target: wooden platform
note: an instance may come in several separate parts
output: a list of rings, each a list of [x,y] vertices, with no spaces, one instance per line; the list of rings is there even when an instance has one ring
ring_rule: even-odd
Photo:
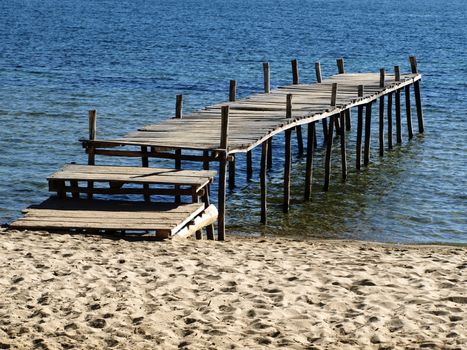
[[[382,88],[380,84],[380,73],[348,73],[335,75],[319,83],[311,84],[297,84],[281,87],[270,92],[257,94],[238,100],[210,106],[202,110],[187,114],[180,118],[169,119],[156,124],[148,125],[121,138],[104,140],[81,140],[85,146],[98,147],[113,147],[125,145],[148,146],[156,147],[160,149],[182,149],[216,151],[220,149],[221,131],[221,106],[229,106],[229,138],[227,149],[229,154],[249,151],[274,135],[296,126],[305,124],[338,114],[344,110],[371,102],[388,93],[398,90],[419,80],[422,76],[418,73],[401,75],[400,80],[396,81],[395,75],[386,75]],[[293,94],[291,118],[286,117],[286,94]],[[332,86],[334,82],[338,84],[337,94],[335,106],[331,106],[331,100]],[[364,85],[364,92],[362,97],[358,96],[358,85]]]
[[[57,230],[64,231],[68,230],[101,231],[121,231],[125,232],[146,231],[156,231],[158,236],[164,238],[172,236],[182,229],[199,215],[205,208],[203,203],[182,204],[158,203],[148,203],[124,201],[114,201],[70,199],[63,200],[52,197],[39,205],[30,207],[24,210],[24,216],[10,224],[11,229]]]

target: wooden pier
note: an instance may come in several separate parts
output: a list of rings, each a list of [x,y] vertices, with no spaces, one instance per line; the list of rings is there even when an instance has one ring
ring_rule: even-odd
[[[143,167],[148,167],[150,158],[174,159],[174,169],[182,169],[184,160],[202,162],[204,170],[209,170],[211,162],[217,162],[219,171],[218,202],[218,240],[225,239],[225,212],[227,178],[230,189],[235,186],[235,159],[242,153],[246,153],[247,167],[247,178],[251,178],[253,170],[251,152],[256,147],[261,146],[262,152],[260,166],[261,204],[261,223],[267,223],[267,186],[266,171],[273,165],[272,138],[283,131],[285,135],[284,194],[283,210],[287,213],[290,205],[291,151],[291,137],[296,134],[299,154],[306,152],[306,175],[304,187],[304,200],[310,200],[313,169],[313,154],[316,143],[316,134],[322,130],[326,148],[324,190],[328,190],[331,178],[331,156],[335,136],[339,136],[343,181],[347,176],[347,155],[346,134],[352,127],[352,109],[357,109],[356,169],[360,169],[362,164],[366,166],[370,161],[371,116],[373,102],[379,101],[378,125],[379,155],[384,156],[386,141],[388,150],[393,149],[393,107],[395,114],[396,143],[402,143],[401,94],[404,94],[407,131],[409,139],[413,138],[410,98],[410,90],[413,86],[419,133],[424,131],[420,89],[421,76],[417,70],[416,58],[412,56],[410,60],[411,73],[402,74],[399,67],[395,66],[393,72],[386,72],[383,68],[376,73],[346,73],[343,59],[337,59],[338,74],[323,80],[319,62],[315,63],[316,83],[308,84],[300,82],[298,60],[291,60],[292,84],[271,90],[269,64],[263,63],[264,83],[264,92],[239,99],[236,96],[236,81],[230,81],[229,100],[188,114],[182,113],[183,97],[179,94],[176,100],[175,117],[156,124],[147,125],[123,137],[105,140],[96,138],[96,115],[94,110],[89,113],[89,138],[81,141],[88,155],[88,165],[94,165],[96,156],[141,157]],[[302,133],[306,125],[307,143],[305,148]],[[88,187],[93,188],[93,179],[88,178]],[[146,199],[151,200],[148,192]],[[323,128],[318,128],[319,121]],[[178,194],[176,201],[181,200]]]

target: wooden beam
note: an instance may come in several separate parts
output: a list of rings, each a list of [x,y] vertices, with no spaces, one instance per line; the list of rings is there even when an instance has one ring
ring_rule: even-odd
[[[366,111],[365,120],[365,130],[364,151],[364,166],[368,166],[370,158],[370,153],[371,131],[371,118],[372,106],[372,102],[369,102],[365,107]]]
[[[361,165],[362,144],[363,124],[363,105],[360,105],[356,108],[358,108],[357,123],[357,130],[356,151],[356,169],[360,171]],[[362,97],[364,93],[364,86],[359,84],[358,89],[358,97]]]
[[[410,92],[410,85],[406,85],[408,86],[405,86],[405,96],[406,116],[407,122],[408,136],[409,140],[413,138],[413,131],[412,126],[411,111]]]
[[[345,123],[345,112],[341,112],[340,114],[341,128],[340,140],[341,152],[341,160],[342,176],[342,180],[345,182],[347,178],[347,167],[346,146],[346,142],[345,138],[346,128],[344,127]]]
[[[285,145],[284,156],[285,160],[284,165],[284,191],[283,212],[288,214],[290,203],[290,184],[291,162],[291,129],[287,129],[285,132]],[[286,118],[292,118],[292,94],[288,94],[286,97]]]
[[[305,184],[305,189],[304,194],[305,200],[310,200],[311,196],[312,189],[313,171],[313,156],[315,144],[316,133],[315,126],[315,122],[310,122],[307,127],[307,148],[306,161]]]
[[[294,58],[291,62],[292,67],[293,83],[295,85],[299,84],[299,78],[298,61],[295,59]]]
[[[182,119],[183,111],[183,95],[179,94],[180,95],[176,95],[175,117],[177,119]],[[176,156],[175,161],[175,169],[181,169],[182,167],[181,157],[182,153],[181,149],[178,149],[174,151]],[[175,200],[176,204],[181,202],[181,198],[180,194],[175,196]],[[175,188],[179,188],[179,186],[175,186]],[[146,152],[147,154],[147,150],[146,148]]]
[[[379,155],[382,156],[384,155],[384,106],[385,102],[384,99],[384,95],[381,95],[379,99]]]
[[[333,127],[335,123],[334,122],[335,115],[331,115],[330,119],[327,136],[326,146],[325,165],[325,175],[323,191],[327,191],[329,190],[329,186],[331,174],[331,155],[332,151],[333,135]]]
[[[338,59],[337,60],[338,74],[343,74],[345,73],[344,62],[344,58],[340,58]]]
[[[229,106],[227,105],[221,107],[221,128],[220,149],[225,150],[219,153],[219,175],[218,198],[218,208],[219,212],[218,223],[218,240],[222,241],[225,240],[225,219],[226,207],[225,203],[226,195],[226,169],[228,150],[228,135],[229,113]]]
[[[419,133],[423,133],[424,131],[424,124],[422,106],[421,100],[420,85],[420,81],[416,81],[415,83],[414,81],[414,91],[416,106],[417,115],[418,123]],[[411,66],[411,72],[414,74],[418,74],[416,57],[414,56],[410,56],[409,58]]]
[[[264,62],[263,65],[263,81],[264,91],[265,93],[269,93],[270,91],[270,67],[268,62]]]
[[[391,150],[393,149],[393,128],[392,113],[393,97],[393,93],[390,93],[386,96],[388,96],[387,109],[388,129],[388,134],[387,132],[388,140],[388,149]]]
[[[261,162],[260,167],[260,176],[261,198],[261,223],[266,225],[267,221],[267,175],[266,177],[267,172],[267,168],[268,146],[268,141],[264,141],[262,144]]]

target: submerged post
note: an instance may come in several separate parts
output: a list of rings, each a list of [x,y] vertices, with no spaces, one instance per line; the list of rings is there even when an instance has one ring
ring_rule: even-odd
[[[345,111],[344,111],[340,113],[341,129],[340,139],[341,153],[341,159],[342,175],[342,179],[345,183],[347,176],[347,166],[346,147],[346,143],[345,138],[346,128],[344,127],[345,121],[345,115],[346,115]]]
[[[267,221],[267,179],[266,175],[267,171],[267,166],[268,146],[268,142],[267,140],[262,143],[261,163],[260,166],[260,176],[261,198],[261,223],[266,225]]]
[[[176,96],[175,119],[182,119],[183,101],[183,95],[180,94]],[[176,156],[175,159],[175,169],[180,170],[182,166],[181,159],[182,152],[180,148],[174,151]],[[176,204],[181,202],[181,198],[180,194],[175,196],[175,200]],[[178,189],[181,187],[177,186],[175,187]]]
[[[291,131],[290,127],[289,129],[285,130],[285,147],[284,178],[284,193],[283,212],[286,213],[289,211],[290,199],[290,184],[291,162]],[[292,118],[292,94],[287,94],[286,99],[286,118]]]
[[[328,129],[326,145],[325,168],[324,191],[328,191],[329,187],[331,170],[331,155],[332,151],[333,133],[333,128],[335,123],[334,119],[337,117],[335,115],[331,115]],[[332,108],[336,106],[337,93],[337,87],[338,87],[337,83],[332,83],[331,100],[330,104]]]
[[[384,103],[385,105],[384,99],[384,95],[381,95],[379,99],[379,155],[382,156],[384,155]],[[380,68],[380,88],[384,88],[385,80],[385,72],[384,68]]]
[[[407,124],[408,134],[409,140],[413,138],[413,131],[412,126],[411,111],[410,92],[410,87],[411,86],[407,85],[405,87],[405,96],[406,114]]]
[[[343,74],[345,73],[344,64],[344,58],[340,58],[338,59],[337,60],[338,74]]]
[[[305,200],[310,200],[312,190],[313,168],[313,153],[314,151],[316,134],[315,129],[315,122],[310,122],[307,127],[307,147],[306,162],[305,185],[305,189],[304,196]]]
[[[421,100],[420,85],[420,81],[416,81],[415,83],[414,81],[414,92],[416,105],[417,115],[418,121],[419,133],[423,133],[424,131],[424,127],[423,114]],[[416,57],[414,56],[410,56],[409,58],[411,66],[411,72],[414,74],[418,74]]]
[[[396,125],[396,141],[398,144],[402,143],[402,135],[401,114],[401,100],[400,102],[401,91],[399,88],[395,93],[395,103]],[[395,80],[396,82],[400,81],[400,69],[399,65],[394,67],[395,75]]]
[[[357,130],[356,151],[356,169],[360,171],[361,165],[362,142],[363,126],[363,105],[359,105],[358,107],[357,126]],[[363,97],[364,91],[364,86],[359,84],[358,89],[358,97]]]
[[[372,106],[372,102],[368,102],[370,103],[367,103],[365,109],[366,109],[365,122],[365,131],[364,152],[364,166],[368,166],[370,158],[370,152],[371,130],[371,118]]]
[[[223,241],[225,238],[225,221],[226,205],[225,201],[226,197],[226,167],[228,151],[228,134],[229,112],[229,106],[227,105],[221,107],[221,136],[220,141],[219,164],[219,176],[218,199],[218,210],[219,214],[218,219],[218,240]]]
[[[89,110],[88,113],[89,138],[90,141],[94,141],[96,138],[96,110]],[[88,165],[95,165],[95,147],[93,144],[87,146],[88,160]],[[94,182],[92,181],[88,181],[87,185],[88,189],[87,199],[92,199],[93,197],[92,189],[94,188]]]

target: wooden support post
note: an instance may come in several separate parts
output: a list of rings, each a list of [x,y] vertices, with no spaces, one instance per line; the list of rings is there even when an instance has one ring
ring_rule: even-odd
[[[261,198],[261,223],[266,225],[267,221],[267,179],[266,175],[267,171],[268,144],[268,141],[264,141],[262,144],[261,162],[260,167],[260,176]]]
[[[149,167],[148,148],[147,146],[141,146],[142,160],[142,167]],[[143,188],[144,200],[145,202],[149,202],[151,201],[149,191],[149,184],[143,184]]]
[[[386,69],[382,68],[380,70],[380,77],[379,86],[380,88],[384,88],[385,86],[385,70]]]
[[[420,81],[416,81],[415,83],[414,81],[414,93],[415,97],[416,107],[418,122],[419,133],[423,133],[424,131],[424,127],[423,114],[421,100],[420,85]],[[410,56],[411,71],[414,75],[418,73],[417,66],[416,57],[414,56]]]
[[[411,117],[411,111],[410,92],[410,85],[406,85],[405,88],[405,96],[406,114],[407,124],[408,134],[409,140],[413,138],[412,122]]]
[[[268,62],[264,62],[263,65],[263,75],[264,91],[265,93],[269,93],[270,91],[270,67]]]
[[[180,95],[176,95],[175,117],[177,119],[182,119],[183,109],[183,95],[179,94]],[[174,151],[176,156],[175,161],[175,169],[179,170],[182,168],[181,157],[182,153],[181,149],[178,149]],[[181,203],[181,196],[176,194],[175,199],[175,203]],[[176,184],[175,188],[178,189],[181,187],[177,185]]]
[[[387,109],[388,129],[388,134],[387,132],[388,140],[388,149],[391,150],[393,149],[393,140],[392,136],[393,130],[392,114],[393,94],[394,93],[389,93],[388,96]]]
[[[344,59],[342,58],[341,58],[337,59],[338,74],[344,74],[345,72],[344,63]]]
[[[249,181],[252,177],[253,173],[252,156],[252,151],[248,151],[246,155],[246,167],[247,181]]]
[[[322,77],[321,70],[321,66],[319,61],[315,62],[315,67],[316,79],[317,83],[322,83]],[[328,131],[327,122],[327,118],[323,118],[322,120],[323,138],[323,145],[327,144],[326,143],[327,135]]]
[[[331,107],[335,107],[336,106],[337,96],[337,89],[338,85],[337,83],[333,83],[332,85],[331,98],[331,104],[330,102]],[[336,131],[336,135],[340,134],[340,130],[341,128],[339,124],[340,124],[339,118],[333,118],[334,120]]]
[[[363,124],[363,105],[359,105],[358,107],[357,126],[357,130],[356,151],[356,169],[360,171],[361,165],[362,144]],[[364,86],[359,84],[358,89],[358,95],[359,97],[363,97],[364,91]]]
[[[234,190],[235,188],[235,156],[231,156],[232,159],[229,162],[229,179],[228,177],[229,183],[229,190]]]
[[[96,118],[96,110],[90,110],[88,113],[89,135],[89,140],[92,141],[96,139],[97,130],[96,125],[97,125]],[[88,146],[88,165],[95,165],[95,149],[94,145],[90,145],[92,146]],[[92,199],[93,197],[92,189],[94,188],[94,182],[92,181],[88,181],[87,185],[89,190],[87,197],[88,199]]]
[[[315,63],[315,70],[317,83],[321,83],[322,82],[322,78],[320,62],[318,61],[316,62]]]
[[[345,109],[345,122],[346,130],[349,131],[351,130],[351,115],[352,113],[350,108],[349,107],[346,111]]]
[[[372,102],[368,102],[370,103],[367,103],[365,109],[366,109],[365,122],[365,130],[364,151],[364,166],[368,166],[370,158],[370,152],[371,130],[371,118],[372,106]]]
[[[401,90],[399,89],[395,91],[395,103],[396,125],[396,141],[398,144],[402,143],[402,135],[401,114],[401,100],[400,102]],[[394,69],[395,75],[395,80],[396,82],[400,81],[400,67],[395,65]]]
[[[312,189],[313,169],[313,154],[315,145],[316,133],[315,126],[315,122],[310,122],[307,127],[307,145],[306,164],[305,183],[305,187],[304,196],[305,200],[310,200],[311,196]]]
[[[273,139],[271,136],[268,140],[268,151],[267,168],[268,170],[272,169],[273,161],[273,152],[272,148],[273,142],[272,144]]]
[[[290,184],[291,162],[291,129],[287,129],[285,132],[285,154],[284,159],[285,157],[284,170],[284,195],[283,212],[288,214],[290,203]],[[286,101],[286,118],[292,118],[292,94],[287,94]]]
[[[209,170],[210,166],[210,164],[209,160],[204,160],[203,163],[203,169],[205,170]],[[209,151],[203,151],[203,156],[205,159],[209,157]]]
[[[299,78],[298,61],[295,59],[291,61],[292,69],[293,80],[293,84],[295,85],[299,84]]]
[[[384,155],[384,103],[385,105],[384,99],[384,95],[381,95],[379,99],[379,155],[382,156]]]
[[[233,102],[236,101],[236,80],[230,80],[229,93],[229,102]]]
[[[210,185],[205,186],[205,190],[203,196],[203,200],[206,210],[210,205]],[[211,224],[207,226],[206,227],[206,231],[207,239],[210,240],[214,240],[214,226],[215,225]]]
[[[303,142],[302,129],[300,125],[298,126],[296,126],[295,131],[296,129],[297,138],[297,142],[298,154],[301,158],[302,154],[303,156],[304,150]]]
[[[323,191],[327,191],[329,190],[329,186],[331,173],[331,155],[332,151],[333,135],[333,131],[334,121],[335,115],[331,115],[329,125],[327,136],[326,148],[325,163],[325,175]]]
[[[345,123],[345,117],[346,113],[345,112],[341,112],[340,114],[341,126],[340,142],[341,150],[341,159],[342,175],[342,179],[345,183],[347,176],[347,166],[346,147],[346,143],[345,138],[346,128],[344,127]]]
[[[226,170],[228,151],[228,135],[229,113],[229,106],[221,106],[221,128],[220,149],[223,150],[219,155],[219,175],[218,198],[218,209],[219,213],[218,220],[218,240],[223,241],[225,238],[225,224],[226,202],[225,204],[226,196]]]

